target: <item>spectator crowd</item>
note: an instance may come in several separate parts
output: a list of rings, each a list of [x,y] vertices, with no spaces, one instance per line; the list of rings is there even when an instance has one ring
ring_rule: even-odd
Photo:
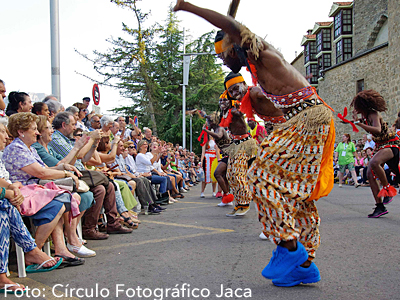
[[[28,272],[45,272],[60,268],[84,265],[85,259],[96,256],[96,252],[90,249],[90,240],[107,239],[110,234],[130,234],[140,226],[139,215],[146,214],[158,215],[165,212],[166,205],[177,203],[192,186],[198,184],[202,171],[198,156],[179,145],[164,141],[153,135],[151,128],[137,128],[130,117],[114,118],[108,115],[99,115],[89,111],[90,98],[86,97],[66,109],[52,94],[41,101],[33,104],[27,92],[9,92],[7,108],[4,102],[6,87],[4,81],[0,80],[0,224],[0,292],[23,293],[23,286],[13,282],[6,276],[9,257],[10,237],[23,249]],[[50,236],[52,242],[54,258],[40,251]],[[78,224],[82,224],[82,237],[78,233]]]

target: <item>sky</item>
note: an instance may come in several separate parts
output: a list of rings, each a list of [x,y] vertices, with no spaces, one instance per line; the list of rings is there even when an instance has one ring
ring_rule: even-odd
[[[81,101],[84,96],[91,96],[93,82],[77,73],[81,73],[98,79],[91,63],[76,53],[75,49],[90,56],[94,50],[104,52],[109,48],[106,38],[122,36],[122,21],[131,27],[137,27],[133,13],[106,0],[59,0],[60,36],[60,54],[61,102],[66,107]],[[11,1],[1,0],[0,35],[0,79],[5,80],[7,92],[16,91],[51,94],[50,8],[48,0],[25,0]],[[315,22],[332,21],[328,16],[333,1],[329,0],[273,0],[242,0],[236,18],[252,31],[280,50],[289,63],[295,58],[295,51],[299,54],[302,50],[300,43],[307,30],[314,27]],[[177,15],[181,28],[185,28],[188,41],[216,28],[204,20],[187,12],[179,11]],[[138,2],[138,8],[151,13],[145,25],[150,25],[156,22],[164,23],[171,2],[174,6],[175,1],[163,0],[143,0]],[[107,113],[112,108],[129,104],[129,100],[121,97],[116,89],[100,86],[100,105],[102,113]],[[190,2],[226,14],[230,0],[194,0]],[[246,80],[251,83],[250,76],[244,75]],[[242,68],[242,74],[248,73]]]

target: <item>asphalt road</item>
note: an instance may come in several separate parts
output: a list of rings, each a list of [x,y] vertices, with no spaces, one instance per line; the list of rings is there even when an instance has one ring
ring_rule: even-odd
[[[261,276],[261,271],[268,262],[275,247],[272,243],[259,239],[261,225],[256,218],[254,205],[246,216],[233,218],[224,216],[232,207],[217,207],[219,200],[211,196],[210,187],[207,188],[206,198],[200,199],[200,187],[196,186],[178,203],[168,206],[168,210],[160,215],[139,216],[143,224],[130,235],[114,235],[105,241],[89,241],[88,247],[98,252],[96,257],[86,259],[85,265],[44,273],[31,274],[26,278],[13,280],[37,289],[20,299],[71,299],[78,299],[253,299],[257,300],[284,299],[400,299],[400,257],[399,244],[400,222],[400,196],[387,206],[389,214],[378,219],[368,219],[367,214],[371,213],[374,206],[370,188],[346,186],[340,189],[336,185],[328,197],[319,200],[317,204],[322,221],[320,229],[322,240],[315,262],[320,270],[322,279],[319,283],[288,288],[275,287],[272,283]],[[221,285],[225,291],[221,296]],[[14,295],[6,299],[17,299]]]

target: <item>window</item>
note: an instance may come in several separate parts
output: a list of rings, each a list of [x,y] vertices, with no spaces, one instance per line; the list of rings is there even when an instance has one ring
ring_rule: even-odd
[[[304,47],[304,64],[308,63],[309,59],[310,59],[309,54],[309,49],[308,45],[310,44],[306,44]]]
[[[304,52],[305,64],[309,62],[310,61],[316,61],[316,43],[317,42],[313,41],[308,43],[304,46]]]
[[[343,10],[342,13],[343,14],[342,19],[342,23],[343,27],[342,28],[342,34],[351,34],[352,32],[352,10]]]
[[[344,38],[343,41],[343,60],[346,60],[352,57],[352,38]]]
[[[364,79],[360,79],[362,80],[358,80],[357,83],[357,94],[362,91],[364,90]]]
[[[317,53],[321,52],[322,50],[322,29],[316,36],[317,49]]]
[[[341,10],[334,18],[334,37],[335,39],[341,35],[341,21],[342,17]]]
[[[336,64],[340,63],[341,61],[342,63],[343,58],[342,54],[343,54],[342,48],[342,44],[343,40],[341,40],[336,43]]]
[[[338,12],[334,18],[334,37],[335,39],[339,37],[340,35],[345,34],[352,34],[352,10],[350,9],[345,9],[347,10],[342,10]]]
[[[336,64],[337,64],[352,57],[352,38],[344,38],[342,39],[336,43]]]
[[[328,54],[323,54],[323,57],[324,69],[331,67],[331,55],[330,53]]]
[[[317,47],[317,53],[318,53],[322,51],[331,51],[331,30],[329,29],[322,29],[317,35],[316,39]]]
[[[323,50],[327,50],[330,51],[331,49],[331,30],[330,28],[328,29],[323,29]]]
[[[319,78],[318,71],[318,64],[310,64],[306,69],[306,77],[310,84],[317,84],[318,82],[318,76]]]
[[[330,67],[331,67],[331,55],[330,53],[326,53],[322,55],[318,58],[318,76],[321,77],[322,77],[321,71]]]

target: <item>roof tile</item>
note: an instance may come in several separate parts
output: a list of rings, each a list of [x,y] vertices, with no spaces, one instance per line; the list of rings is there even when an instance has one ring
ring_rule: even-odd
[[[333,2],[336,4],[340,6],[346,6],[352,4],[352,1],[348,2]]]

